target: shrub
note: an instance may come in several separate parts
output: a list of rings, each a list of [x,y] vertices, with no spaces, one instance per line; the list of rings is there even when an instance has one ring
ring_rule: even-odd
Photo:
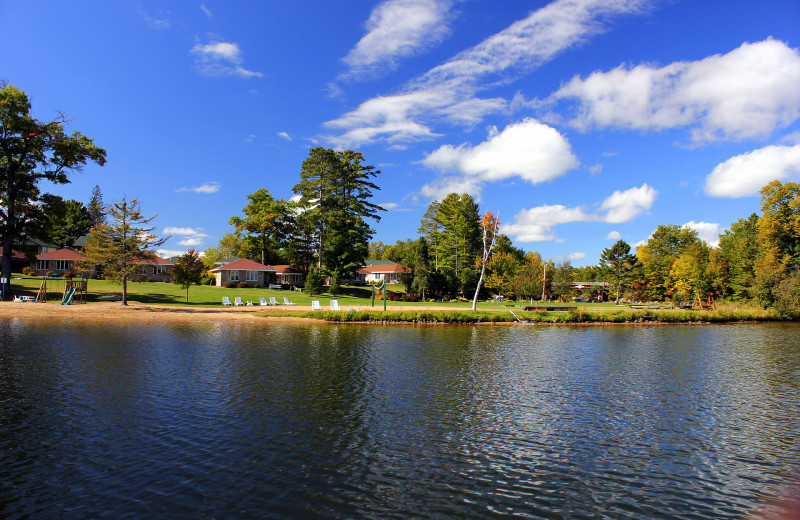
[[[31,269],[32,268],[27,266],[22,269],[22,273],[23,275],[27,275],[29,276],[33,274],[33,270]]]
[[[513,291],[509,291],[504,295],[505,299],[509,301],[513,301],[516,299],[516,295]]]
[[[236,286],[236,282],[230,281],[225,281],[222,283],[222,287],[227,288],[232,288]]]
[[[45,273],[46,278],[47,277],[53,277],[55,273],[51,270],[50,270]]]
[[[71,270],[63,274],[63,276],[67,279],[71,279],[77,276],[77,273],[73,270]]]
[[[249,286],[248,282],[244,281],[240,281],[236,287],[239,288],[249,288]]]
[[[259,283],[254,283],[252,287],[255,288],[259,288],[261,287]]]
[[[215,275],[211,274],[205,274],[201,279],[201,284],[204,285],[214,285],[216,281],[216,279]]]

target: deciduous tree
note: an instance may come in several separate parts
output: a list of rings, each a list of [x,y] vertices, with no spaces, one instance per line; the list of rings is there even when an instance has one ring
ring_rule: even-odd
[[[85,164],[91,161],[103,166],[107,157],[105,150],[94,145],[93,140],[76,131],[71,134],[65,133],[64,128],[67,118],[62,114],[53,120],[45,122],[40,121],[31,115],[31,105],[27,95],[13,85],[0,85],[0,160],[0,230],[3,252],[0,262],[0,274],[6,281],[3,287],[3,294],[9,293],[12,251],[17,241],[28,234],[29,226],[36,224],[34,219],[28,218],[34,213],[40,193],[38,185],[42,179],[59,185],[69,182],[68,173],[82,170]]]
[[[174,266],[172,272],[172,280],[174,284],[178,285],[186,290],[186,301],[188,304],[189,298],[189,287],[192,285],[200,285],[203,275],[206,269],[205,265],[200,256],[194,249],[190,249],[185,254],[180,256]]]

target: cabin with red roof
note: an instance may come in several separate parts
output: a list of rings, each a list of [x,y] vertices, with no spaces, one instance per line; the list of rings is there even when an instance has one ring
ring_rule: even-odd
[[[43,253],[36,255],[37,261],[34,271],[37,275],[43,276],[48,272],[52,272],[54,276],[63,276],[67,273],[76,271],[75,262],[86,258],[83,254],[71,249],[65,248]]]
[[[152,257],[135,261],[138,265],[131,278],[132,281],[155,282],[171,282],[172,268],[176,265],[172,262],[153,254]]]
[[[216,280],[215,285],[221,287],[226,282],[231,282],[237,285],[243,282],[247,283],[251,287],[266,287],[270,282],[270,273],[275,273],[276,269],[248,259],[240,258],[210,270],[215,274]]]
[[[282,285],[289,285],[294,287],[303,286],[304,284],[303,272],[289,265],[276,265],[274,266],[266,266],[274,270],[274,283]]]
[[[360,281],[367,284],[378,284],[385,280],[389,284],[395,284],[400,283],[400,276],[404,273],[408,273],[412,270],[396,263],[394,264],[383,264],[371,265],[358,270],[357,275]]]

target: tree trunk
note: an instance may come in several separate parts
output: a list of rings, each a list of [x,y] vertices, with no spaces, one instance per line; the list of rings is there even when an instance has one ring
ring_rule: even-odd
[[[123,275],[122,286],[122,304],[123,306],[127,306],[127,275]]]
[[[187,286],[186,291],[186,301],[188,304],[189,300],[189,286]]]
[[[485,268],[485,260],[482,266],[481,273],[479,279],[473,299],[472,306],[472,310],[474,311],[476,310],[477,302],[478,295],[481,287],[484,276]]]

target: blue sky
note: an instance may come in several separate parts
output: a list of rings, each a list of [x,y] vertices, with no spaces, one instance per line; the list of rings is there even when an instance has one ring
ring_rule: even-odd
[[[633,245],[646,240],[658,224],[689,225],[711,243],[730,223],[759,209],[758,189],[772,179],[800,181],[800,4],[794,0],[729,1],[569,0],[553,1],[403,0],[331,2],[293,1],[68,2],[0,0],[0,77],[27,91],[38,119],[50,119],[60,110],[109,154],[106,167],[89,166],[66,186],[44,186],[47,191],[86,202],[97,183],[107,201],[137,197],[162,234],[172,234],[164,254],[213,246],[230,228],[229,217],[240,214],[248,194],[265,187],[276,197],[289,198],[311,146],[356,149],[381,170],[374,201],[387,208],[374,237],[386,243],[417,236],[418,224],[430,201],[453,191],[472,193],[483,209],[499,212],[504,231],[519,246],[550,259],[570,258],[575,266],[596,264],[600,252],[620,237]]]

